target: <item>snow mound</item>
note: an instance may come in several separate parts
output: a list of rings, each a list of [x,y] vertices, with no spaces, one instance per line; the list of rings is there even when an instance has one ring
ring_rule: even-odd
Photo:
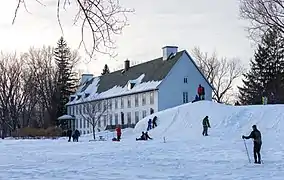
[[[210,136],[221,140],[226,139],[231,141],[240,140],[241,135],[250,133],[252,124],[256,124],[259,130],[262,132],[264,141],[273,138],[276,142],[280,142],[284,137],[284,133],[280,132],[284,127],[284,105],[264,105],[242,106],[234,106],[221,104],[209,101],[198,101],[200,102],[190,103],[162,111],[156,113],[146,117],[136,124],[134,132],[139,137],[142,131],[146,131],[149,119],[155,116],[159,117],[157,123],[158,127],[149,131],[150,136],[156,139],[163,139],[163,137],[172,140],[199,140],[202,135],[202,121],[205,116],[209,116],[209,119],[211,126],[208,131]]]

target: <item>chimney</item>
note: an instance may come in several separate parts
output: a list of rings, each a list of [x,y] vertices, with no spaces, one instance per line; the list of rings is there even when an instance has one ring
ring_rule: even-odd
[[[84,83],[92,78],[93,78],[93,74],[82,74],[82,79],[81,77],[80,85],[84,84]]]
[[[178,47],[176,46],[166,46],[162,48],[163,50],[163,60],[167,60],[170,55],[173,54],[177,53]]]
[[[124,71],[127,71],[130,67],[130,62],[127,58],[127,60],[125,60],[124,65]]]

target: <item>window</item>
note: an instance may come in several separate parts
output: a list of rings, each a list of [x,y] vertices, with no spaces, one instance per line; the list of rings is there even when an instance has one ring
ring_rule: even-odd
[[[112,125],[113,125],[113,121],[112,123],[113,120],[112,117],[112,114],[109,114],[109,124]]]
[[[115,117],[115,125],[119,124],[118,123],[118,114],[116,112]]]
[[[92,113],[95,113],[96,109],[96,104],[92,104]]]
[[[123,126],[124,122],[124,114],[125,113],[121,112],[121,123]]]
[[[86,128],[86,119],[84,117],[83,128]]]
[[[107,124],[107,119],[105,114],[103,117],[104,126],[108,125]]]
[[[124,100],[122,96],[121,98],[121,109],[125,108],[124,107]]]
[[[85,134],[85,131],[83,131],[83,134]]]
[[[145,105],[146,103],[146,94],[144,92],[142,95],[142,105]]]
[[[91,127],[90,126],[90,120],[92,119],[88,118],[87,123],[87,128]]]
[[[135,94],[135,107],[138,107],[139,105],[139,103],[138,94]]]
[[[118,109],[118,99],[116,97],[115,102],[115,109]]]
[[[78,125],[78,121],[80,120],[76,119],[75,122],[75,128],[78,129],[79,128]]]
[[[82,128],[82,119],[80,119],[80,128]]]
[[[130,108],[131,108],[131,96],[128,96],[127,99],[127,107]]]
[[[101,120],[99,116],[98,123],[98,127],[101,127]]]
[[[102,111],[101,110],[101,102],[98,102],[97,104],[98,108],[98,112]]]
[[[127,115],[127,124],[131,124],[131,112],[128,112]]]
[[[107,109],[107,101],[103,101],[103,111],[106,111]]]
[[[150,92],[150,104],[154,104],[154,92]]]
[[[138,123],[139,119],[139,112],[137,110],[135,113],[135,123]]]
[[[154,109],[152,108],[150,108],[150,114],[153,114],[154,113]]]
[[[76,110],[76,114],[80,113],[78,111],[78,105],[75,106]]]
[[[84,104],[82,105],[83,107],[83,113],[86,114],[86,105],[88,104]]]
[[[112,110],[112,100],[109,100],[109,109]]]
[[[183,92],[183,103],[188,103],[188,92]]]
[[[186,76],[184,79],[184,83],[188,83]]]
[[[79,113],[82,114],[82,105],[79,105]]]
[[[89,132],[91,131],[87,130],[87,134],[91,133]]]
[[[142,118],[145,118],[147,114],[147,112],[148,111],[144,110],[142,112]]]

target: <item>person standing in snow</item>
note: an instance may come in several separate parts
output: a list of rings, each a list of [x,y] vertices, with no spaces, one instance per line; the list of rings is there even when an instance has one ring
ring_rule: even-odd
[[[117,141],[120,141],[122,132],[121,133],[121,129],[119,125],[118,124],[116,129],[117,135]]]
[[[201,100],[202,96],[202,87],[200,83],[199,86],[197,90],[198,95],[200,100]]]
[[[72,134],[72,130],[70,129],[67,130],[67,135],[69,139],[68,140],[69,143],[71,140]]]
[[[74,132],[73,137],[72,135],[73,139],[73,142],[78,142],[79,136],[80,136],[80,132],[76,129]]]
[[[153,120],[152,124],[153,123],[152,129],[153,128],[157,127],[157,116],[154,116]]]
[[[261,157],[260,152],[262,143],[261,134],[259,130],[257,129],[256,125],[253,125],[252,127],[253,131],[251,132],[249,136],[244,136],[243,134],[242,139],[248,139],[252,138],[254,142],[254,148],[253,150],[254,154],[254,158],[255,162],[253,163],[261,164]]]
[[[202,124],[203,126],[203,130],[202,135],[204,136],[208,136],[208,128],[211,128],[208,117],[207,115],[203,120]]]
[[[148,120],[148,124],[147,131],[148,131],[152,129],[151,127],[152,123],[152,120],[150,119]]]

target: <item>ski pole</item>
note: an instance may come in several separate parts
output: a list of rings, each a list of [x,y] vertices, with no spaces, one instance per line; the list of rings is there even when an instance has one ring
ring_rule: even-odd
[[[251,162],[248,151],[247,146],[245,140],[246,139],[242,139],[244,140],[244,143],[246,151],[248,158],[249,163],[251,163]]]

